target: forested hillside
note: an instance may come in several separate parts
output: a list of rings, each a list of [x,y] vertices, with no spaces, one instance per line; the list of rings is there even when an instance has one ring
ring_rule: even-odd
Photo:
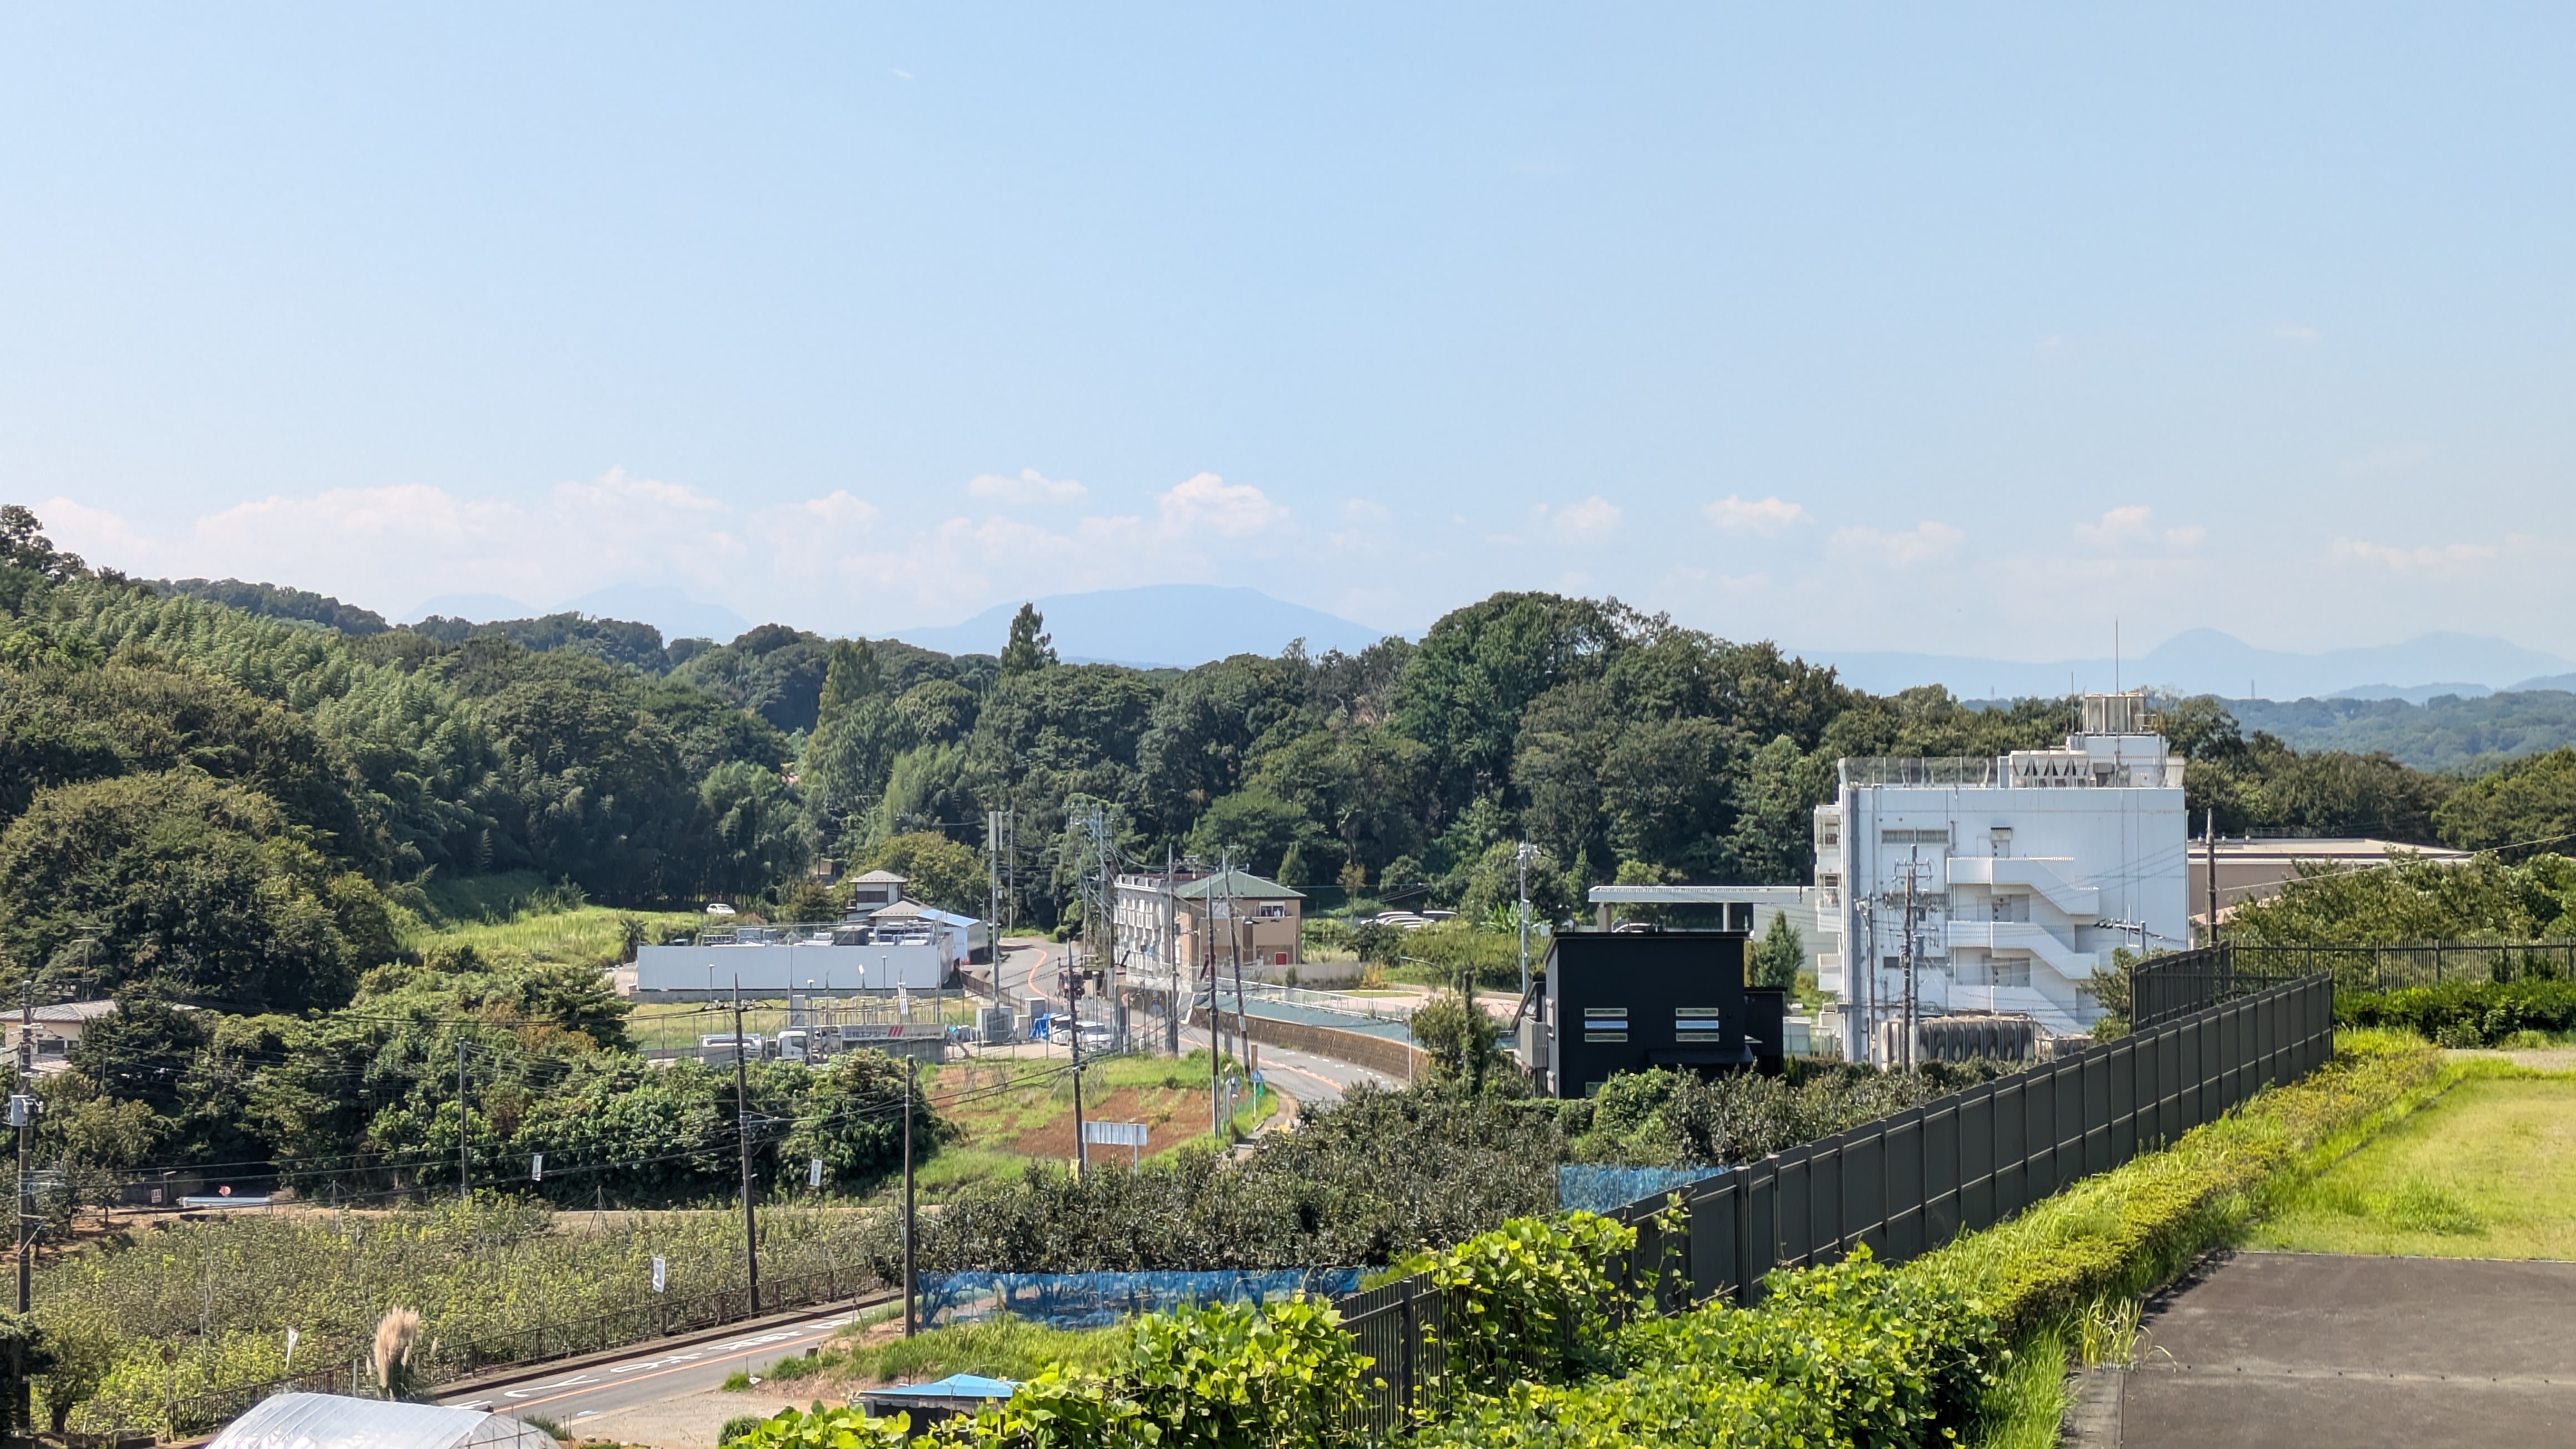
[[[566,615],[485,626],[440,619],[395,629],[335,601],[273,585],[137,583],[53,550],[25,509],[9,510],[0,541],[0,944],[17,971],[88,976],[92,990],[149,980],[186,999],[289,1012],[347,1003],[364,971],[391,958],[436,888],[499,872],[530,872],[616,906],[692,908],[709,897],[775,905],[818,853],[857,861],[899,856],[960,904],[975,899],[985,810],[1016,810],[1021,919],[1053,923],[1070,893],[1055,844],[1068,800],[1103,800],[1134,859],[1222,853],[1311,891],[1326,911],[1356,898],[1430,902],[1480,915],[1506,894],[1511,845],[1525,835],[1543,851],[1535,887],[1551,915],[1572,913],[1586,885],[1619,878],[1802,882],[1811,870],[1810,809],[1828,794],[1839,755],[1980,755],[2056,741],[2073,722],[2066,700],[1972,709],[1935,687],[1872,697],[1766,644],[1728,642],[1607,601],[1501,593],[1444,616],[1417,645],[1393,637],[1359,654],[1240,656],[1177,672],[1059,663],[1027,610],[1002,656],[956,656],[763,624],[729,643],[664,642],[650,626]],[[2567,760],[2547,755],[2466,789],[2381,755],[2297,752],[2198,699],[2168,708],[2196,809],[2215,807],[2221,827],[2503,844],[2573,829]]]
[[[2483,772],[2506,760],[2576,746],[2576,694],[2562,689],[2528,689],[2472,698],[2441,696],[2420,705],[2400,700],[2323,699],[2231,701],[2229,707],[2247,729],[2264,731],[2299,749],[2386,753],[2419,770]]]

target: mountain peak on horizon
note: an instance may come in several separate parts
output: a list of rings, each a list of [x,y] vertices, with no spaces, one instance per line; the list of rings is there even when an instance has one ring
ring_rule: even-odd
[[[1163,584],[1122,589],[1051,595],[1025,600],[1043,615],[1057,655],[1070,661],[1119,663],[1147,667],[1187,667],[1242,653],[1274,655],[1301,637],[1314,654],[1336,649],[1355,654],[1390,634],[1329,613],[1284,601],[1247,586]],[[993,606],[959,623],[890,630],[887,637],[949,654],[1000,652],[1021,600]]]

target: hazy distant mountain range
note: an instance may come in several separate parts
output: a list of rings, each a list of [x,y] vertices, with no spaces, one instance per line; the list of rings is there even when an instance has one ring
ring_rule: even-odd
[[[1187,667],[1239,653],[1274,655],[1301,638],[1310,654],[1336,649],[1354,654],[1385,638],[1387,633],[1325,612],[1281,601],[1249,587],[1162,585],[1047,597],[1034,600],[1059,657],[1072,661]],[[999,653],[1020,603],[998,605],[959,624],[896,629],[891,637],[945,653]]]
[[[2427,634],[2398,644],[2304,654],[2261,649],[2214,629],[2192,629],[2138,655],[2120,661],[2107,657],[2041,662],[2003,661],[1971,657],[1856,651],[1800,650],[1812,662],[1834,664],[1844,683],[1880,693],[1937,682],[1964,698],[2046,696],[2143,686],[2185,693],[2282,700],[2334,697],[2422,701],[2444,694],[2477,695],[2514,688],[2566,688],[2576,681],[2576,662],[2493,638],[2452,633]]]

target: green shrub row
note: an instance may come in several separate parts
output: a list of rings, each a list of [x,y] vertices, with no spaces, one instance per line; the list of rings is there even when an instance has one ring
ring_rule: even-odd
[[[2446,1047],[2494,1047],[2519,1031],[2562,1032],[2576,1030],[2576,981],[2527,980],[2507,983],[2456,983],[2346,996],[2337,1002],[2338,1019],[2353,1025],[2410,1031]]]
[[[1627,1449],[1632,1446],[1912,1445],[1939,1441],[1948,1427],[1965,1422],[1986,1385],[1999,1344],[1994,1320],[1975,1300],[1876,1263],[1864,1250],[1831,1267],[1774,1276],[1771,1295],[1758,1309],[1740,1309],[1721,1303],[1669,1317],[1643,1319],[1621,1333],[1614,1348],[1626,1371],[1564,1388],[1524,1381],[1468,1402],[1416,1441],[1440,1449]]]

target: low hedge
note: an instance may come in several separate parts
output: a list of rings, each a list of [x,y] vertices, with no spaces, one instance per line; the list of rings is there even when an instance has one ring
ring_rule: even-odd
[[[2576,1029],[2576,981],[2530,980],[2507,983],[2465,982],[2346,996],[2337,1002],[2337,1019],[2355,1026],[2406,1030],[2448,1047],[2493,1047],[2519,1031],[2564,1032]]]
[[[1720,1304],[1632,1325],[1620,1334],[1615,1349],[1628,1371],[1565,1388],[1521,1382],[1496,1395],[1471,1400],[1415,1441],[1442,1449],[1642,1449],[1646,1446],[1910,1445],[1940,1442],[1971,1416],[2001,1346],[1994,1319],[1980,1304],[1948,1287],[1874,1263],[1864,1249],[1836,1266],[1773,1276],[1771,1296],[1756,1310]]]

